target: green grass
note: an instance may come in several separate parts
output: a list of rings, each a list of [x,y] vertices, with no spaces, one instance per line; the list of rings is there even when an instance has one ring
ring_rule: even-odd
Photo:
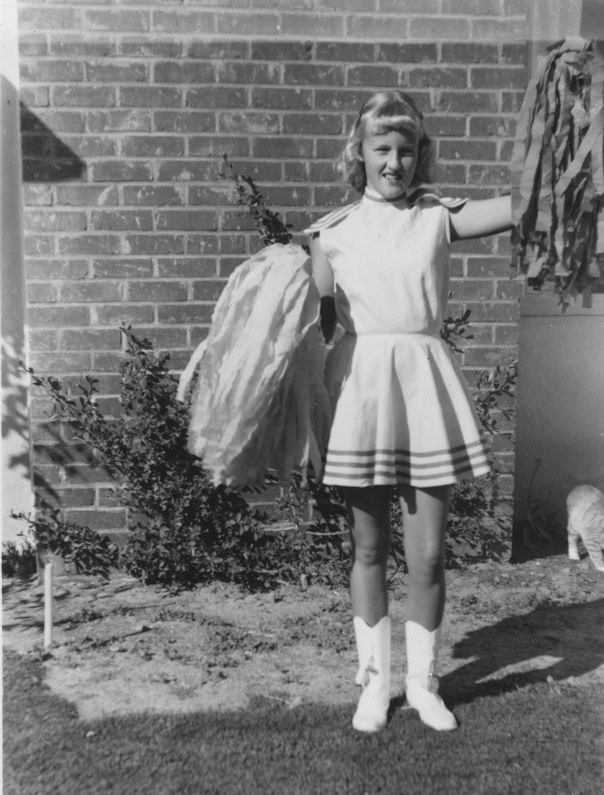
[[[6,651],[4,666],[4,795],[87,795],[91,793],[181,795],[253,793],[288,795],[391,793],[398,795],[498,795],[502,793],[540,795],[601,795],[604,783],[602,763],[602,702],[597,693],[558,683],[531,685],[511,693],[483,698],[455,707],[462,726],[456,732],[441,734],[427,729],[410,710],[396,710],[387,730],[377,735],[361,735],[349,726],[354,704],[346,708],[307,706],[291,709],[263,700],[239,712],[120,717],[91,722],[80,721],[73,707],[44,687],[42,664]]]

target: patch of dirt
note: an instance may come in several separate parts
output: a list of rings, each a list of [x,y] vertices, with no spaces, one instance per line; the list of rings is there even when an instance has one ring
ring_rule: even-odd
[[[105,585],[94,578],[63,576],[56,579],[54,586],[52,646],[43,650],[43,588],[35,581],[3,580],[3,644],[21,653],[39,655],[45,662],[47,686],[76,705],[81,717],[89,719],[140,712],[168,713],[245,708],[255,697],[270,698],[292,707],[307,702],[354,704],[358,695],[354,682],[356,654],[348,592],[321,587],[284,587],[275,593],[249,595],[232,586],[215,584],[174,596],[119,575]],[[516,564],[486,563],[447,573],[448,597],[440,662],[442,688],[452,705],[542,680],[554,686],[561,680],[602,690],[604,679],[604,640],[602,633],[604,578],[587,560],[572,564],[562,555]],[[405,576],[398,574],[391,591],[392,641],[392,696],[403,693],[404,663]]]

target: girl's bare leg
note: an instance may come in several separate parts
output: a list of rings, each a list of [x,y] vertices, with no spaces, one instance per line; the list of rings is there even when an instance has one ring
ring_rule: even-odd
[[[370,628],[376,625],[388,612],[388,605],[386,571],[390,546],[390,488],[386,486],[371,486],[359,488],[342,488],[341,490],[348,505],[351,525],[353,560],[350,583],[353,614],[363,619]]]
[[[443,617],[446,593],[445,586],[445,538],[450,490],[449,486],[424,489],[398,485],[403,518],[406,563],[409,571],[409,580],[407,602],[407,619],[413,621],[431,631],[440,626]]]
[[[418,710],[421,720],[435,730],[446,731],[457,728],[457,720],[447,707],[438,693],[437,667],[440,638],[440,626],[443,617],[445,600],[445,536],[450,488],[447,486],[422,490],[404,486],[399,488],[403,517],[405,541],[405,554],[409,572],[407,619],[405,627],[407,659],[406,696],[408,705]]]

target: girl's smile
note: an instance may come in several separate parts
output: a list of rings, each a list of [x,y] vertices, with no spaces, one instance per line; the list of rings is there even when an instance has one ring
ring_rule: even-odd
[[[418,158],[418,146],[417,137],[414,133],[396,130],[392,130],[382,134],[366,135],[362,142],[361,153],[365,168],[367,185],[385,199],[393,199],[403,195],[413,182]]]

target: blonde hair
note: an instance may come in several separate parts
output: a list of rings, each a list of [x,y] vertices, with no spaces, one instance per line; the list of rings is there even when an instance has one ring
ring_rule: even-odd
[[[346,144],[337,164],[338,171],[342,174],[346,182],[361,193],[366,185],[366,174],[361,152],[362,142],[366,135],[379,135],[394,131],[412,132],[417,135],[418,147],[418,159],[413,182],[430,183],[434,181],[435,160],[434,147],[424,128],[423,117],[413,99],[405,93],[398,91],[384,91],[375,94],[363,105],[348,136]]]

